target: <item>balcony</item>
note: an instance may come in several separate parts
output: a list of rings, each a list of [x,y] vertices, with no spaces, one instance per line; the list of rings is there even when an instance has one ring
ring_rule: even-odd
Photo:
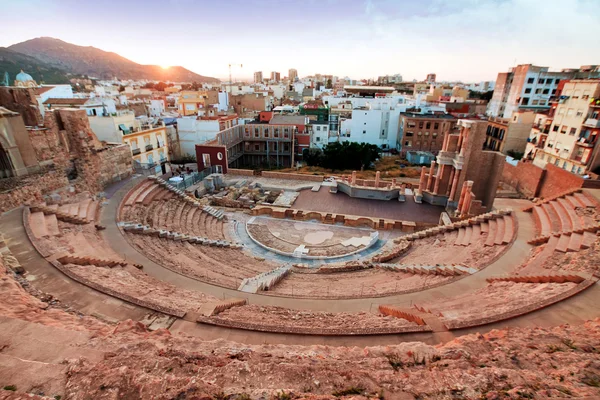
[[[152,151],[154,148],[155,147],[151,144],[147,144],[145,147],[145,150],[148,151]]]
[[[585,126],[593,128],[600,128],[600,120],[597,118],[587,118],[583,124]]]
[[[133,156],[138,155],[142,152],[141,151],[139,148],[134,148],[136,149],[132,149],[132,154]]]

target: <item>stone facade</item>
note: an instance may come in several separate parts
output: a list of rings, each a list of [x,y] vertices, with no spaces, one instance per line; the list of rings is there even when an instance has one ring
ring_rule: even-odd
[[[535,197],[545,198],[554,196],[559,193],[562,193],[583,187],[586,181],[580,176],[562,169],[551,164],[546,164],[545,168],[541,168],[531,163],[521,161],[515,166],[506,163],[502,175],[502,181],[516,189],[523,196],[532,198]]]

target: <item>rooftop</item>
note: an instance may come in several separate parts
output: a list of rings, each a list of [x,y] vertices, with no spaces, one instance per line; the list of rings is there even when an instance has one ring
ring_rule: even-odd
[[[45,104],[58,105],[83,105],[90,99],[86,98],[49,98],[43,103]]]
[[[270,120],[269,124],[274,125],[306,125],[307,116],[293,115],[274,115],[272,119]]]
[[[456,119],[453,115],[449,114],[442,114],[440,113],[436,114],[420,113],[404,112],[400,114],[409,118],[413,118],[434,119]]]

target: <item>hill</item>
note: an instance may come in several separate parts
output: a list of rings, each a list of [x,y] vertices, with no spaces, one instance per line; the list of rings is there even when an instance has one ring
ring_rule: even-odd
[[[218,82],[217,78],[202,76],[179,66],[174,66],[167,69],[154,65],[141,65],[125,58],[113,52],[109,52],[90,46],[78,46],[58,39],[47,37],[41,37],[18,43],[8,47],[10,50],[33,57],[43,63],[76,74],[87,75],[91,77],[107,79],[115,77],[122,79],[142,79],[181,82]]]
[[[67,72],[62,69],[44,63],[33,57],[13,51],[4,47],[0,47],[0,81],[3,81],[5,72],[9,73],[9,84],[12,85],[15,77],[22,69],[32,76],[38,83],[55,84],[69,84],[69,78]]]

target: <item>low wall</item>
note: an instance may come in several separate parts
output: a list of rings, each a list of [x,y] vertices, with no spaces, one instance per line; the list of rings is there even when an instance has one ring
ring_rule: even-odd
[[[544,198],[553,196],[560,193],[577,189],[583,187],[584,179],[578,175],[569,172],[551,164],[546,164],[545,171],[538,195],[538,197]]]
[[[261,176],[266,178],[279,179],[298,180],[318,182],[322,182],[324,178],[323,176],[308,175],[302,174],[290,173],[286,173],[271,171],[262,171]]]
[[[333,336],[368,335],[396,334],[403,333],[431,332],[431,328],[427,326],[411,326],[392,328],[356,328],[352,329],[305,327],[290,327],[270,325],[255,324],[250,322],[234,321],[223,319],[216,317],[198,317],[197,322],[206,324],[239,329],[267,332],[310,335]]]
[[[303,210],[290,209],[267,206],[257,206],[252,209],[252,215],[266,215],[278,218],[291,218],[297,220],[308,220],[315,219],[320,222],[327,224],[342,223],[345,225],[355,227],[366,226],[373,229],[382,230],[400,229],[404,232],[414,232],[417,228],[420,229],[436,226],[435,224],[418,223],[410,221],[402,221],[341,214]]]
[[[244,169],[240,169],[228,168],[228,174],[244,176],[253,176],[255,175],[254,170]]]
[[[361,186],[353,186],[341,181],[337,181],[337,187],[338,191],[346,194],[351,197],[368,199],[381,200],[388,200],[397,199],[399,196],[399,192],[400,188],[380,188]]]

